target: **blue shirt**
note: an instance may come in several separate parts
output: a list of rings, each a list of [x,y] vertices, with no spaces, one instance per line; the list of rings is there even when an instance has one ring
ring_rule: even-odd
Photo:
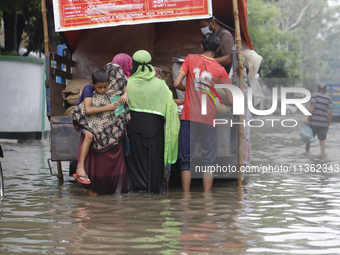
[[[78,105],[85,100],[84,99],[84,98],[93,97],[93,96],[95,89],[92,87],[91,82],[89,84],[85,86],[80,97],[77,101],[76,105]]]

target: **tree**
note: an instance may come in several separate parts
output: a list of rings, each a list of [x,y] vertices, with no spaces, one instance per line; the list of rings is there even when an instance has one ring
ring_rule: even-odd
[[[22,39],[27,39],[28,45],[28,49],[37,51],[42,49],[39,41],[43,42],[44,41],[38,38],[42,38],[43,33],[41,13],[41,0],[0,0],[0,11],[2,15],[4,21],[5,39],[5,46],[4,51],[5,53],[18,52],[20,43],[21,43]],[[22,36],[24,31],[26,34],[26,38]]]
[[[339,20],[340,6],[330,6],[330,1],[324,0],[248,0],[249,24],[250,35],[253,41],[255,50],[264,57],[261,67],[262,68],[264,77],[276,77],[285,78],[300,77],[306,79],[311,78],[324,77],[333,78],[340,75],[340,40],[338,39],[340,35],[340,27]]]
[[[258,0],[248,0],[249,33],[255,49],[263,58],[261,68],[262,76],[268,78],[284,78],[295,77],[299,74],[296,69],[298,56],[288,49],[289,47],[298,50],[299,46],[298,40],[293,36],[284,31],[280,31],[278,28],[280,14],[280,10],[276,6],[272,4],[272,1]],[[285,45],[278,47],[279,43],[283,39],[287,41]]]
[[[298,0],[300,1],[292,0],[283,0],[279,1],[276,1],[275,6],[280,10],[279,14],[279,29],[287,32],[292,31],[299,27],[303,23],[315,19],[327,4],[327,0]]]
[[[0,1],[0,10],[2,10],[2,16],[4,21],[5,37],[5,51],[16,51],[18,50],[17,29],[17,14],[20,10],[19,6],[19,2],[16,0],[11,1],[7,0],[2,0],[4,1]]]

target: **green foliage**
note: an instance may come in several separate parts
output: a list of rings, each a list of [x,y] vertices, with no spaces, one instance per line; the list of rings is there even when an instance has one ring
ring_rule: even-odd
[[[338,16],[340,12],[339,6],[328,6],[328,4],[323,1],[319,2],[323,4],[319,9],[318,15],[309,21],[302,24],[297,30],[300,36],[300,39],[303,45],[302,51],[303,53],[303,65],[306,77],[315,77],[317,72],[318,76],[323,79],[332,79],[340,77],[339,68],[340,70],[340,58],[338,57],[340,54],[340,30],[340,26],[338,20]]]
[[[309,78],[322,77],[333,77],[337,74],[340,78],[340,25],[338,21],[340,10],[340,6],[329,6],[329,2],[325,0],[248,0],[249,31],[255,50],[263,57],[261,68],[263,77],[272,78],[288,78],[303,77],[305,81]]]
[[[11,56],[18,56],[18,52],[16,51],[5,51],[7,52],[3,52],[2,55]]]
[[[297,66],[299,43],[297,39],[293,36],[283,32],[278,29],[278,23],[279,9],[263,0],[248,0],[249,33],[255,49],[263,58],[261,68],[263,77],[272,78],[281,78],[296,77],[298,74]],[[291,48],[297,50],[296,52],[292,52]]]
[[[8,53],[2,52],[2,54],[12,54],[15,49],[17,52],[20,42],[23,40],[27,41],[27,47],[29,51],[37,51],[41,49],[40,45],[43,40],[43,33],[41,9],[41,0],[0,0],[0,16],[4,17],[4,22],[10,25],[11,29],[5,32],[5,38],[11,38],[10,42],[14,45],[5,45],[5,50]],[[4,13],[10,14],[13,19],[5,19]]]
[[[1,0],[0,3],[0,9],[1,11],[14,12],[20,12],[20,7],[21,1],[19,0]]]
[[[41,1],[39,0],[32,0],[32,7],[27,9],[26,25],[24,30],[25,32],[25,36],[24,38],[26,42],[27,42],[25,46],[27,47],[28,51],[44,51],[43,24],[42,16],[41,11]]]

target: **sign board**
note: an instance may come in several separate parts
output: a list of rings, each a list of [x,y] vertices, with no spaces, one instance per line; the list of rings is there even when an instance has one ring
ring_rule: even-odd
[[[212,0],[105,0],[53,0],[53,5],[55,21],[55,28],[56,32],[113,26],[173,21],[208,18],[212,16]]]

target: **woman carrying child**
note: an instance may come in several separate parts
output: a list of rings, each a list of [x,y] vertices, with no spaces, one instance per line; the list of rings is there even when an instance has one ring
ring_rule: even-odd
[[[124,136],[127,122],[131,119],[127,100],[126,89],[127,81],[122,69],[119,65],[110,62],[103,69],[108,73],[109,79],[107,89],[103,94],[99,93],[95,90],[91,99],[91,108],[104,108],[108,105],[112,105],[113,109],[116,105],[124,104],[123,112],[117,116],[113,110],[107,110],[92,114],[87,114],[85,102],[83,102],[76,106],[73,113],[73,119],[75,124],[75,128],[82,131],[78,149],[78,163],[82,160],[81,155],[85,155],[84,166],[84,170],[87,175],[84,182],[83,176],[76,178],[80,184],[85,186],[88,190],[89,195],[103,194],[122,193],[128,192],[129,186],[125,166],[122,143]],[[87,154],[82,147],[85,140],[84,130],[87,131],[93,136],[92,148],[88,150]],[[111,104],[110,100],[110,99],[120,94],[120,98],[116,104]],[[78,176],[83,174],[77,171]]]

